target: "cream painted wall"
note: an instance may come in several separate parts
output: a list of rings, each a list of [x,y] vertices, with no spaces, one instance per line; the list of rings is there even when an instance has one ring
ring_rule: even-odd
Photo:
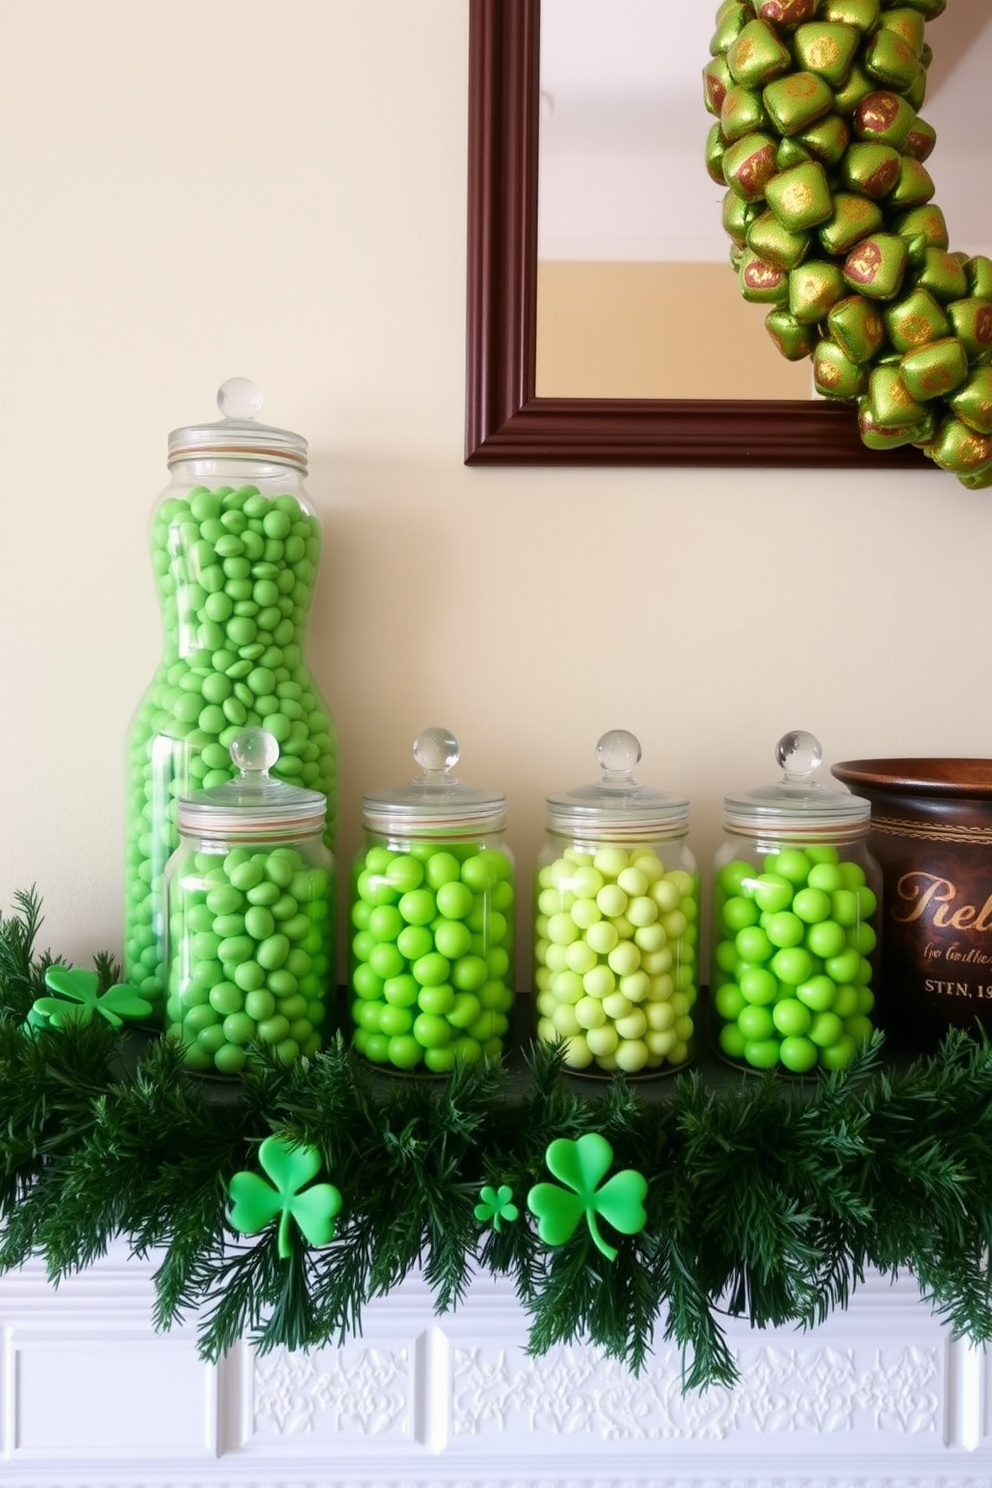
[[[0,907],[33,882],[46,902],[44,941],[77,960],[121,943],[124,731],[157,660],[161,634],[146,548],[147,517],[165,478],[165,435],[172,426],[213,416],[214,389],[229,374],[251,375],[267,390],[267,416],[310,437],[312,492],[325,524],[326,550],[312,626],[311,662],[336,713],[342,743],[342,860],[356,851],[362,790],[409,776],[413,735],[439,721],[461,735],[465,777],[509,792],[513,843],[525,883],[541,837],[544,793],[593,778],[593,742],[605,727],[628,726],[643,739],[645,779],[691,794],[696,850],[707,862],[717,842],[722,793],[772,779],[774,739],[791,726],[813,729],[831,760],[877,753],[988,753],[992,742],[992,692],[986,678],[992,500],[939,473],[694,470],[468,469],[463,464],[467,4],[450,0],[0,0],[2,528],[0,532],[0,765]]]

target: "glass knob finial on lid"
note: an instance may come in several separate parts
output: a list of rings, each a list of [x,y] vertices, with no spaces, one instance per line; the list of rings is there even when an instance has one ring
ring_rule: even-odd
[[[596,759],[603,771],[604,779],[612,781],[622,780],[633,781],[633,769],[640,761],[642,754],[640,743],[636,736],[627,730],[613,729],[600,736],[595,749]]]
[[[414,741],[413,750],[415,761],[420,765],[426,776],[435,776],[448,773],[458,762],[460,755],[458,741],[451,731],[441,727],[431,727],[421,732]]]
[[[264,396],[260,388],[248,378],[240,377],[233,377],[226,380],[218,390],[217,403],[221,413],[227,419],[242,421],[254,420],[261,411],[264,403]]]
[[[274,735],[261,728],[249,727],[241,730],[232,741],[230,747],[230,756],[242,779],[250,777],[267,776],[279,757],[279,745]]]
[[[775,759],[783,769],[785,782],[810,782],[823,758],[822,748],[817,738],[807,731],[795,730],[783,735],[775,745]]]

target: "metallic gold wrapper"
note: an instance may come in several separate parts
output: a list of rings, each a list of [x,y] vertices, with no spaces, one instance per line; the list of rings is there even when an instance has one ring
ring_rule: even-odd
[[[703,69],[704,105],[710,113],[719,117],[724,99],[733,82],[725,56],[721,54],[712,58]]]
[[[818,161],[808,161],[779,173],[766,183],[765,195],[769,205],[787,231],[796,233],[804,231],[825,221],[832,215],[833,208],[829,182],[823,166]]]
[[[708,131],[705,149],[705,164],[707,172],[711,180],[718,184],[724,184],[723,159],[726,152],[726,148],[720,124],[715,122]]]
[[[890,146],[865,142],[856,142],[850,146],[841,164],[840,171],[843,180],[848,187],[877,200],[887,197],[898,181],[902,162],[899,152]]]
[[[758,17],[776,26],[779,30],[790,31],[800,24],[815,19],[818,0],[760,0],[758,7]]]
[[[848,146],[850,135],[850,131],[845,120],[835,113],[830,113],[797,136],[797,140],[813,158],[820,160],[825,166],[834,166],[839,162]]]
[[[873,359],[885,341],[885,323],[877,305],[858,294],[842,298],[829,312],[827,324],[831,336],[850,361],[857,363],[865,363]]]
[[[919,54],[897,32],[883,27],[877,31],[868,43],[864,53],[864,65],[866,72],[880,83],[905,94],[917,79],[921,69]]]
[[[925,419],[927,410],[923,404],[914,398],[903,380],[900,366],[878,365],[871,370],[868,388],[868,402],[874,424],[884,428],[893,428],[915,426]]]
[[[747,201],[759,201],[764,197],[767,185],[776,174],[776,144],[770,136],[757,132],[727,147],[723,162],[723,173],[726,183]]]
[[[913,208],[894,217],[890,224],[891,228],[901,236],[909,238],[915,235],[923,235],[930,246],[947,250],[949,243],[949,237],[945,219],[941,208],[931,201],[924,206]]]
[[[816,328],[798,322],[785,308],[775,308],[768,313],[765,319],[765,325],[780,354],[790,361],[800,361],[812,355],[816,342]]]
[[[947,304],[947,310],[954,332],[963,342],[970,362],[986,358],[992,348],[992,301],[976,297],[967,297]]]
[[[724,194],[722,206],[722,227],[735,244],[741,248],[745,246],[749,227],[759,213],[761,209],[749,203],[731,189]]]
[[[844,297],[846,291],[842,274],[838,264],[822,260],[810,260],[788,273],[788,307],[795,319],[802,324],[814,324],[826,319],[833,306]]]
[[[923,164],[909,156],[903,154],[898,179],[887,199],[887,205],[897,209],[923,205],[931,199],[935,190],[934,182]]]
[[[916,425],[886,426],[879,424],[872,414],[869,397],[863,395],[858,404],[859,433],[863,443],[869,448],[877,450],[886,450],[909,444],[924,445],[934,436],[934,420],[932,410],[926,410]]]
[[[794,72],[767,85],[761,94],[764,107],[780,135],[790,136],[808,128],[833,108],[833,92],[823,78],[811,72]]]
[[[955,415],[970,427],[983,434],[992,434],[992,366],[978,366],[972,370],[966,382],[946,400]]]
[[[936,141],[936,132],[933,126],[917,116],[915,121],[910,130],[903,147],[904,153],[922,162],[926,160],[932,152]]]
[[[967,273],[965,267],[956,255],[943,249],[928,247],[925,251],[922,262],[917,266],[914,279],[917,285],[928,290],[937,299],[944,303],[965,298],[968,293]]]
[[[813,22],[799,27],[794,34],[793,42],[796,58],[802,68],[821,75],[833,90],[841,88],[847,81],[862,38],[856,30],[846,25],[827,22]]]
[[[788,275],[782,268],[766,262],[749,250],[744,250],[738,270],[741,295],[747,302],[783,305],[787,302],[789,287]]]
[[[820,241],[826,251],[838,255],[845,254],[865,237],[883,227],[884,217],[881,207],[871,199],[856,193],[836,192],[833,197],[833,216],[819,228]]]
[[[709,43],[710,52],[714,55],[725,52],[736,39],[745,26],[754,16],[753,7],[744,0],[726,0],[719,7],[716,17],[715,28]]]
[[[911,351],[950,334],[951,324],[942,307],[928,290],[916,287],[895,304],[887,308],[884,313],[885,327],[892,346],[900,353]]]
[[[971,296],[992,298],[992,259],[984,255],[979,254],[969,258],[964,265],[965,269],[968,291]]]
[[[864,239],[851,250],[844,261],[843,276],[848,285],[857,292],[874,299],[891,300],[899,293],[908,261],[907,246],[903,239],[893,234],[878,232]]]
[[[866,34],[874,30],[879,18],[881,7],[880,0],[825,0],[821,7],[821,20],[852,27]]]
[[[772,211],[766,211],[752,221],[747,233],[747,245],[755,253],[767,262],[787,271],[797,267],[808,255],[811,243],[810,233],[789,233]]]
[[[720,114],[720,126],[725,142],[729,144],[751,133],[766,129],[769,121],[761,92],[734,84],[727,90]]]
[[[844,399],[854,399],[862,393],[867,381],[866,369],[847,357],[839,345],[827,337],[818,342],[813,357],[814,386],[822,396]]]
[[[959,474],[971,474],[979,472],[992,462],[992,437],[977,432],[952,414],[940,423],[933,439],[928,445],[926,452],[940,468]]]
[[[854,112],[852,123],[855,135],[862,140],[889,145],[898,150],[902,150],[916,121],[916,113],[899,95],[889,90],[877,90],[861,100]]]
[[[791,53],[772,27],[765,21],[753,19],[746,23],[727,50],[728,65],[735,81],[745,86],[762,87],[790,69],[792,65]]]
[[[900,369],[903,380],[912,397],[920,402],[927,402],[935,398],[945,397],[964,384],[968,376],[968,360],[963,346],[956,337],[945,337],[906,353],[901,360]]]

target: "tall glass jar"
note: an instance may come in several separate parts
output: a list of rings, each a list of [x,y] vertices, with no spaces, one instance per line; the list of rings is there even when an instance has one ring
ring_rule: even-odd
[[[873,1029],[875,967],[881,874],[867,847],[870,802],[816,781],[813,775],[823,756],[818,740],[801,730],[779,739],[775,757],[785,773],[777,783],[724,800],[725,839],[715,860],[711,986],[716,1047],[723,1057],[742,1068],[803,1074],[816,1069],[843,1069]]]
[[[237,378],[224,383],[218,397],[222,420],[172,431],[168,443],[169,484],[155,507],[151,529],[151,553],[164,629],[162,661],[133,718],[128,735],[125,871],[124,960],[126,977],[160,1012],[164,998],[165,913],[163,876],[167,859],[178,843],[177,801],[197,789],[209,789],[231,778],[230,743],[240,727],[261,725],[278,740],[280,754],[273,771],[283,780],[321,793],[328,803],[324,842],[333,851],[337,791],[336,736],[330,714],[305,660],[305,634],[320,554],[320,525],[304,489],[307,443],[300,435],[256,422],[262,396],[250,381]]]
[[[318,791],[292,786],[269,776],[279,761],[279,745],[271,733],[247,727],[234,738],[230,751],[236,778],[178,801],[179,843],[164,872],[167,914],[165,1030],[181,1042],[186,1068],[208,1074],[236,1075],[244,1068],[253,1045],[268,1045],[279,1062],[287,1064],[321,1049],[335,972],[334,860],[324,841],[326,799]]]
[[[506,799],[504,794],[464,784],[451,773],[460,756],[456,738],[443,728],[431,728],[418,735],[413,753],[422,773],[413,780],[363,797],[364,844],[353,865],[351,891],[350,1013],[355,1048],[374,1065],[386,1071],[445,1075],[460,1061],[501,1057],[509,1043],[513,1006],[514,864],[505,840]]]
[[[534,984],[538,1039],[548,1042],[564,1039],[564,1067],[583,1074],[645,1076],[666,1074],[687,1064],[694,1055],[698,982],[699,875],[688,841],[689,802],[637,782],[632,774],[642,755],[638,739],[625,730],[613,730],[600,737],[595,752],[603,774],[596,783],[547,798],[547,839],[536,864],[534,943]]]

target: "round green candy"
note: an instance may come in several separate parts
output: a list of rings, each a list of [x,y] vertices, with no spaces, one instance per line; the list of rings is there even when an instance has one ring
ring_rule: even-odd
[[[413,976],[421,986],[436,986],[448,981],[451,969],[451,963],[442,955],[435,951],[417,959],[411,968]]]
[[[420,988],[416,999],[421,1012],[437,1015],[448,1015],[454,1004],[456,994],[454,988],[448,983],[443,983],[437,986]]]
[[[393,942],[376,942],[371,948],[367,959],[370,969],[384,982],[389,979],[398,977],[405,970],[407,963],[397,944]]]
[[[815,955],[825,960],[839,955],[848,943],[844,928],[831,919],[825,919],[809,926],[806,937],[807,948]]]
[[[222,1017],[240,1011],[244,1005],[245,994],[234,982],[222,981],[215,985],[209,993],[209,1005]]]
[[[778,1032],[786,1037],[805,1034],[810,1027],[812,1020],[811,1012],[802,1002],[795,998],[782,998],[771,1008],[771,1014],[774,1025]]]
[[[856,1046],[852,1038],[843,1033],[838,1041],[828,1046],[821,1048],[819,1052],[819,1063],[826,1070],[835,1070],[846,1069],[855,1057],[856,1051]]]
[[[392,1004],[376,1004],[378,1027],[380,1031],[390,1037],[408,1033],[412,1030],[417,1013],[409,1007]]]
[[[773,1038],[758,1040],[744,1040],[743,1059],[750,1066],[757,1069],[773,1069],[779,1062],[780,1045],[778,1040]]]
[[[381,904],[373,908],[369,917],[368,930],[375,940],[392,942],[397,940],[405,925],[404,917],[397,906]]]
[[[422,1011],[413,1022],[412,1033],[419,1043],[425,1048],[440,1047],[448,1044],[452,1038],[452,1027],[443,1016]]]
[[[779,949],[797,946],[802,942],[805,932],[805,925],[797,913],[787,910],[765,915],[762,922],[762,926],[769,941]]]
[[[269,989],[260,987],[244,993],[244,1012],[257,1022],[261,1021],[271,1016],[275,1010],[275,998]]]
[[[811,1020],[807,1033],[808,1038],[821,1049],[829,1047],[837,1043],[844,1033],[844,1026],[841,1019],[832,1011],[822,1011],[814,1014]]]
[[[714,995],[714,1005],[721,1018],[729,1023],[735,1021],[745,1005],[745,998],[741,988],[738,984],[730,982],[724,984],[717,989]]]
[[[795,995],[803,1004],[814,1012],[821,1013],[833,1007],[837,994],[837,987],[831,978],[823,974],[818,974],[797,985],[795,989]]]
[[[811,926],[830,917],[831,909],[831,900],[829,894],[822,890],[808,886],[797,891],[792,903],[792,913],[806,924]]]
[[[743,1007],[737,1019],[737,1025],[745,1039],[751,1041],[762,1041],[773,1038],[776,1030],[772,1011],[764,1006],[748,1004]]]
[[[755,877],[755,870],[749,862],[742,860],[736,859],[727,863],[720,869],[717,879],[717,887],[720,893],[728,898],[741,895],[746,884]]]
[[[809,979],[813,971],[813,962],[810,953],[802,946],[779,949],[771,959],[771,969],[781,982],[794,987]]]
[[[257,960],[251,959],[232,966],[231,973],[231,978],[243,991],[248,992],[260,988],[265,982],[266,972]]]
[[[808,1038],[801,1036],[788,1036],[782,1039],[779,1054],[782,1065],[793,1073],[806,1073],[816,1066],[820,1052],[815,1044]]]
[[[778,992],[778,981],[771,971],[761,966],[743,968],[739,974],[739,986],[743,999],[751,1004],[766,1005],[774,1001]]]
[[[386,879],[403,894],[419,888],[425,878],[425,870],[422,862],[410,854],[399,854],[390,861],[386,868]]]
[[[425,926],[433,920],[437,912],[437,906],[434,893],[429,889],[414,889],[403,894],[398,903],[399,913],[407,924],[418,926]]]
[[[738,1026],[734,1023],[727,1023],[720,1029],[718,1040],[721,1051],[729,1058],[735,1060],[740,1060],[744,1058],[746,1043],[745,1037]]]
[[[466,956],[472,946],[472,934],[464,922],[456,920],[442,920],[435,928],[433,938],[434,947],[450,961]]]
[[[413,1069],[423,1061],[424,1048],[412,1034],[407,1033],[388,1038],[386,1057],[390,1063],[400,1069]]]
[[[765,871],[785,879],[796,887],[806,884],[812,864],[810,859],[801,848],[783,848],[776,854],[769,855],[764,864]]]
[[[739,896],[726,900],[720,911],[720,921],[729,933],[735,934],[758,923],[760,910],[757,903],[751,899]]]
[[[397,947],[405,958],[411,962],[428,953],[436,947],[443,954],[447,954],[441,945],[436,945],[435,938],[430,929],[425,926],[405,925],[396,936]],[[455,922],[443,922],[449,924]]]
[[[762,963],[768,961],[775,953],[776,949],[765,930],[755,924],[740,930],[735,938],[734,944],[740,959],[748,963]]]
[[[227,1016],[223,1021],[223,1028],[225,1037],[229,1044],[241,1046],[247,1044],[256,1034],[256,1025],[254,1020],[248,1016],[246,1012],[240,1011]]]
[[[460,877],[460,863],[452,853],[444,850],[433,851],[427,860],[424,872],[428,886],[436,891],[444,885],[458,882]]]
[[[473,890],[465,883],[451,881],[441,884],[436,893],[436,902],[437,912],[445,918],[455,920],[464,920],[470,915],[474,904]]]

